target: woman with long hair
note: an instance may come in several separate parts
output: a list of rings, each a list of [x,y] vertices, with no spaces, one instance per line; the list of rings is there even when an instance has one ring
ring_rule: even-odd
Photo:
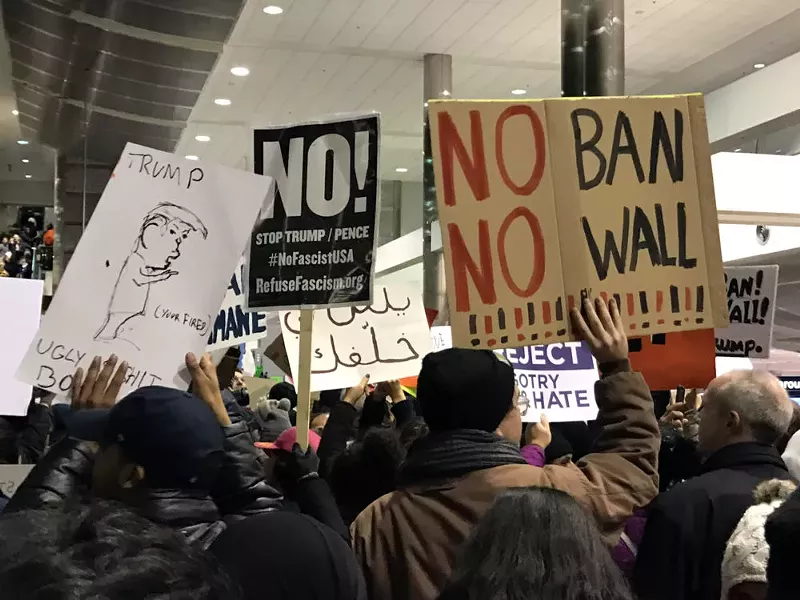
[[[438,600],[632,600],[632,595],[624,578],[614,561],[595,524],[567,493],[550,488],[519,488],[506,491],[498,497],[463,547],[449,582]]]

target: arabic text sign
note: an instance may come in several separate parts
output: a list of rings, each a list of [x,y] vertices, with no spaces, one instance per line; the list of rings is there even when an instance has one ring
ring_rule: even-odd
[[[254,131],[256,172],[272,175],[277,181],[275,202],[264,211],[252,234],[249,253],[246,296],[248,308],[292,309],[297,308],[316,308],[369,303],[371,299],[379,197],[379,153],[380,123],[378,114],[363,117],[259,130]]]
[[[505,356],[514,369],[516,381],[520,391],[519,404],[524,422],[536,422],[543,412],[551,422],[589,421],[595,419],[598,411],[595,400],[594,384],[599,379],[596,364],[586,344],[581,342],[568,342],[547,345],[507,349],[497,351]]]
[[[766,266],[725,267],[725,280],[727,292],[730,326],[716,331],[716,355],[721,356],[729,356],[759,358],[767,358],[770,353],[778,279],[778,265]]]
[[[245,300],[242,287],[244,267],[244,261],[242,259],[231,278],[223,303],[215,320],[208,341],[207,351],[235,346],[245,342],[259,339],[267,336],[267,313],[255,311],[249,312],[245,310]]]
[[[32,387],[29,383],[23,383],[16,378],[15,374],[28,348],[38,331],[41,313],[43,284],[41,280],[7,278],[0,278],[0,304],[3,314],[8,317],[3,324],[3,343],[0,349],[0,415],[25,416],[31,399]]]
[[[567,312],[587,293],[617,300],[630,333],[654,333],[721,326],[727,322],[718,229],[702,96],[673,96],[669,97],[593,98],[527,101],[435,101],[430,103],[433,152],[454,344],[461,347],[496,348],[565,341],[573,337]]]
[[[351,387],[359,382],[362,377],[369,374],[373,382],[377,382],[417,375],[421,367],[421,359],[431,351],[431,337],[419,292],[411,286],[377,284],[375,290],[375,302],[369,307],[338,308],[315,311],[312,339],[311,390],[316,391]],[[281,321],[285,346],[293,374],[297,374],[299,343],[299,311],[282,312]]]
[[[181,157],[129,143],[125,148],[73,256],[49,308],[17,374],[24,381],[59,395],[68,392],[77,366],[87,369],[94,357],[116,355],[130,366],[121,395],[143,386],[157,384],[185,388],[190,380],[183,361],[187,352],[202,353],[219,310],[232,272],[243,252],[251,226],[270,191],[272,179],[220,166],[187,161]]]

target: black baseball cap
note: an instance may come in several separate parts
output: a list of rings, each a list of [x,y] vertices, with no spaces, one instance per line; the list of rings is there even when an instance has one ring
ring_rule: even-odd
[[[125,397],[110,409],[91,409],[74,412],[68,405],[56,405],[57,417],[62,420],[71,437],[103,444],[118,444],[129,459],[144,467],[146,479],[151,486],[180,488],[193,487],[207,488],[213,481],[221,464],[224,441],[224,433],[212,410],[200,399],[187,392],[159,386],[149,386],[137,389]]]

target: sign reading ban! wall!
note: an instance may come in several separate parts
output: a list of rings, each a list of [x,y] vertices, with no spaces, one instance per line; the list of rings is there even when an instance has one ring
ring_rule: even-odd
[[[567,311],[587,294],[616,299],[630,336],[724,326],[727,322],[727,308],[703,100],[701,95],[658,97],[571,99],[527,101],[431,101],[430,110],[438,204],[446,258],[446,272],[454,346],[477,348],[516,347],[574,339]]]

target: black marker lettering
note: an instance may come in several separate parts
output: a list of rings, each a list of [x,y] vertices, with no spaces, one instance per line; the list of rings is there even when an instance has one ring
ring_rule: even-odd
[[[166,164],[166,172],[165,179],[167,177],[171,180],[177,178],[179,184],[180,180],[180,169],[179,165],[173,168],[170,164]]]
[[[41,349],[41,345],[43,341],[44,340],[40,338],[37,342],[36,350],[38,354],[43,355],[45,355],[49,353],[52,348],[55,342],[51,341],[48,346],[44,351]]]
[[[685,203],[680,202],[677,206],[678,238],[678,256],[679,266],[686,269],[696,268],[697,263],[697,258],[692,258],[687,256],[687,237],[686,210]]]
[[[36,386],[45,389],[49,389],[53,387],[56,383],[56,379],[54,377],[55,372],[50,366],[46,365],[41,365],[38,372],[37,377],[37,381]],[[42,379],[45,374],[50,380],[46,382]]]
[[[617,116],[606,181],[607,185],[612,185],[614,179],[618,158],[620,154],[626,154],[630,155],[634,166],[639,183],[643,183],[645,179],[645,175],[641,163],[630,121],[628,117],[623,111],[619,111]],[[626,144],[622,145],[622,135],[624,131]]]
[[[674,266],[677,264],[676,257],[670,256],[667,243],[667,239],[662,206],[656,202],[655,206],[656,222],[660,250],[661,254],[661,264],[664,266]]]
[[[190,171],[189,175],[189,179],[187,185],[187,189],[189,189],[193,182],[198,182],[202,181],[204,177],[204,173],[201,168],[195,167]]]
[[[161,164],[159,169],[159,163],[156,159],[153,169],[153,178],[158,178],[162,173],[165,169],[166,165],[165,164]]]
[[[576,163],[580,189],[587,190],[594,188],[602,182],[607,164],[607,160],[601,151],[597,148],[597,144],[602,137],[603,129],[602,121],[596,112],[587,108],[579,108],[571,112],[571,120],[574,138]],[[585,152],[590,152],[597,157],[599,164],[598,171],[592,179],[587,182],[584,161]],[[593,121],[595,128],[594,132],[588,141],[583,141],[580,117],[588,117]]]
[[[654,118],[651,144],[650,167],[648,182],[652,184],[657,183],[657,177],[659,153],[659,147],[663,150],[664,156],[672,182],[684,181],[683,148],[683,116],[680,110],[675,109],[674,113],[675,123],[675,144],[670,140],[669,133],[663,114],[659,111],[654,112]]]
[[[611,260],[613,257],[617,272],[621,274],[625,273],[626,257],[628,251],[630,222],[630,210],[627,206],[623,208],[622,240],[621,247],[618,248],[614,235],[610,230],[606,230],[602,257],[588,221],[586,217],[582,217],[582,225],[592,258],[600,282],[607,278]]]
[[[649,254],[652,265],[657,266],[661,264],[661,258],[657,242],[652,227],[648,218],[644,211],[640,207],[636,207],[635,210],[633,224],[633,246],[631,256],[629,269],[631,272],[635,271],[638,263],[638,258],[640,250],[647,250]]]

